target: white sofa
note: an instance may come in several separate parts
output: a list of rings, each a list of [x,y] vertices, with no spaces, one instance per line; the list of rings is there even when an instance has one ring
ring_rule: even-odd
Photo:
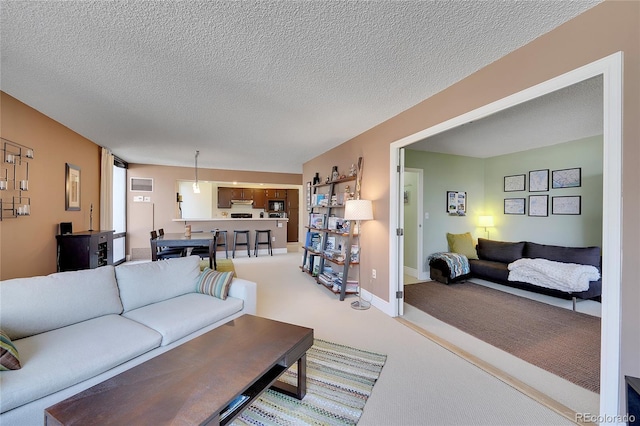
[[[0,282],[0,326],[17,349],[22,368],[0,372],[0,425],[40,425],[44,423],[44,409],[54,404],[242,315],[256,313],[256,283],[234,277],[226,300],[195,292],[200,273],[198,256],[163,261],[100,267],[96,269],[57,273],[47,276],[13,279]]]

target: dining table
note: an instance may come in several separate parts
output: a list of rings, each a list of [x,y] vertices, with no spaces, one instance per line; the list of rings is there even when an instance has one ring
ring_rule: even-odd
[[[152,239],[151,242],[152,261],[157,261],[157,247],[178,248],[186,248],[207,247],[209,251],[209,267],[213,269],[217,269],[216,258],[216,243],[217,231],[211,232],[192,232],[190,236],[185,235],[185,233],[166,233],[156,239]]]

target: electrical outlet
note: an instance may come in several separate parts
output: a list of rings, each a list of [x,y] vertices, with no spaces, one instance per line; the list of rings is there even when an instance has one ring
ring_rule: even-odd
[[[275,242],[276,241],[276,237],[274,236],[271,237],[272,242]]]
[[[372,278],[375,279],[376,279],[376,273],[377,275],[376,270],[377,269],[372,269]]]

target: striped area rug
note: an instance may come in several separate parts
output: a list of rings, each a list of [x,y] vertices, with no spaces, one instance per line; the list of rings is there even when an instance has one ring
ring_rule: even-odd
[[[253,402],[232,424],[237,426],[244,425],[353,425],[357,424],[369,396],[386,360],[386,355],[369,352],[338,344],[316,339],[313,346],[307,353],[307,394],[301,401],[268,389],[264,394]],[[286,383],[295,384],[297,379],[296,364],[281,376],[280,380]]]

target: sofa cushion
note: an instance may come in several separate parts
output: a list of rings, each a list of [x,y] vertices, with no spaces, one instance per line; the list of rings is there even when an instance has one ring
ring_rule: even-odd
[[[481,278],[500,283],[504,283],[508,282],[508,278],[509,272],[507,263],[485,260],[470,260],[469,263],[472,275],[475,277]]]
[[[30,337],[14,341],[21,355],[22,365],[20,370],[2,371],[2,397],[0,401],[0,411],[3,412],[53,393],[93,377],[155,348],[160,346],[161,336],[155,331],[136,322],[118,315],[107,315]]]
[[[596,267],[600,267],[601,263],[600,247],[570,247],[547,245],[530,242],[526,242],[524,250],[524,257],[529,258],[541,258],[553,261],[586,265],[591,265]]]
[[[479,259],[505,263],[510,263],[523,257],[525,242],[507,242],[497,241],[480,238],[478,240],[478,255]]]
[[[472,235],[468,232],[463,234],[454,234],[448,233],[446,234],[448,243],[449,251],[455,253],[461,254],[465,256],[469,259],[478,259],[478,256],[474,247]]]
[[[113,266],[104,266],[99,268],[77,271],[56,273],[46,276],[13,279],[0,282],[0,324],[7,335],[14,340],[59,328],[109,314],[118,314],[122,312],[122,306],[119,296]]]
[[[8,336],[0,328],[0,370],[4,371],[7,370],[16,370],[21,368],[19,359],[19,355],[17,349]]]
[[[197,283],[196,291],[200,293],[216,297],[222,300],[226,299],[228,295],[229,289],[234,273],[232,272],[220,272],[216,270],[213,270],[207,267],[201,273]]]
[[[188,257],[168,259],[159,261],[120,265],[115,269],[118,287],[120,291],[120,295],[125,312],[195,291],[198,277],[200,273],[199,264],[200,259],[197,255]]]
[[[159,332],[162,336],[162,346],[167,345],[191,333],[214,323],[242,310],[244,301],[229,296],[225,301],[211,296],[197,293],[189,293],[126,312],[122,315]]]

